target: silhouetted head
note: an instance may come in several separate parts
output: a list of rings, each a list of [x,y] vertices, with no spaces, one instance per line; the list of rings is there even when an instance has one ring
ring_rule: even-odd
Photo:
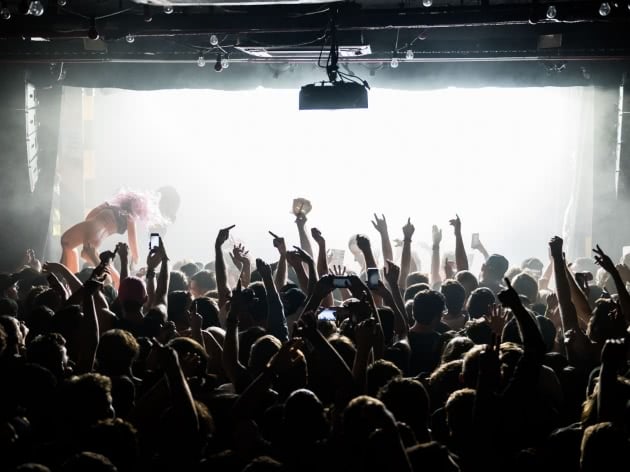
[[[418,324],[426,326],[437,324],[441,318],[445,310],[445,297],[439,292],[431,290],[423,290],[414,297],[413,310],[413,317]]]

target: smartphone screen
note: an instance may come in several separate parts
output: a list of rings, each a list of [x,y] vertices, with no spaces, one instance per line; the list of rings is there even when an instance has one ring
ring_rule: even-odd
[[[367,285],[369,289],[375,289],[378,287],[379,277],[379,273],[377,268],[368,268],[367,271]]]
[[[159,247],[160,243],[160,237],[158,233],[151,233],[149,243],[149,250],[153,250],[155,248]]]
[[[348,276],[333,276],[333,286],[336,288],[346,288],[350,287],[350,280]]]
[[[318,320],[329,321],[336,321],[336,309],[330,308],[326,308],[321,311],[318,315]]]

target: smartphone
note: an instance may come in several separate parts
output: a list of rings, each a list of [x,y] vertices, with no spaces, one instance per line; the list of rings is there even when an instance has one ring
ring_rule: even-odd
[[[379,273],[378,268],[367,268],[367,285],[369,289],[375,289],[378,287],[379,279]]]
[[[334,308],[324,308],[318,315],[318,321],[336,321],[336,309]]]
[[[349,288],[351,284],[350,285],[350,280],[349,276],[333,276],[333,287],[338,288]]]
[[[473,233],[472,235],[472,239],[471,246],[473,249],[479,246],[480,241],[479,238],[479,233]]]
[[[159,233],[151,233],[149,243],[149,250],[152,250],[160,246],[160,237]]]

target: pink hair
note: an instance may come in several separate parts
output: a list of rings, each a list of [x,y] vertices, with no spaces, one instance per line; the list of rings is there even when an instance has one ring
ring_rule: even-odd
[[[116,206],[128,213],[132,218],[148,225],[160,225],[164,220],[159,209],[159,195],[148,192],[138,192],[130,190],[122,190],[108,202],[112,205]]]

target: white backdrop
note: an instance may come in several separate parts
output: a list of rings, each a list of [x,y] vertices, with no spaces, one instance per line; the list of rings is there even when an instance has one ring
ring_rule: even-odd
[[[294,245],[299,241],[290,210],[293,197],[307,197],[314,203],[308,224],[320,227],[331,248],[345,248],[352,233],[365,232],[377,243],[377,235],[369,222],[373,212],[387,214],[392,238],[402,237],[400,228],[410,215],[417,231],[413,242],[426,270],[429,263],[428,253],[421,248],[421,242],[429,243],[432,223],[444,228],[444,249],[452,250],[454,246],[448,221],[457,212],[461,216],[467,247],[472,232],[478,232],[489,251],[504,253],[514,264],[531,255],[546,259],[546,241],[562,230],[563,213],[568,203],[575,164],[574,152],[567,144],[576,138],[578,117],[571,113],[575,90],[569,88],[451,89],[418,92],[372,89],[369,110],[298,112],[296,90],[259,90],[231,92],[202,90],[181,90],[148,92],[105,90],[97,94],[95,116],[95,170],[98,176],[89,205],[103,202],[120,188],[155,189],[163,185],[174,185],[183,197],[177,222],[168,232],[167,239],[172,259],[187,258],[204,262],[211,260],[214,237],[220,227],[236,224],[233,236],[247,245],[253,255],[273,260],[277,257],[267,230],[283,235]]]

